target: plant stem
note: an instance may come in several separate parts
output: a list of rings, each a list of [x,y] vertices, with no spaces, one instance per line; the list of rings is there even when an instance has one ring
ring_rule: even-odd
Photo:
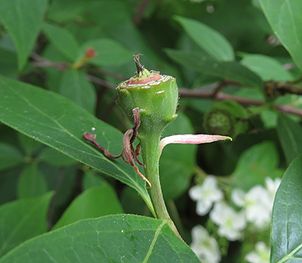
[[[180,218],[179,213],[176,206],[174,201],[172,199],[168,201],[167,202],[167,206],[170,213],[171,217],[173,220],[178,229],[179,233],[181,233],[182,236],[184,236],[184,231],[182,223]]]
[[[160,183],[159,170],[160,146],[159,148],[160,139],[160,135],[156,133],[152,133],[151,134],[149,130],[148,136],[141,135],[140,138],[141,140],[142,154],[145,167],[145,174],[152,186],[149,189],[150,196],[154,207],[157,218],[166,220],[173,231],[180,237],[180,235],[175,225],[170,217],[166,207],[161,187]]]

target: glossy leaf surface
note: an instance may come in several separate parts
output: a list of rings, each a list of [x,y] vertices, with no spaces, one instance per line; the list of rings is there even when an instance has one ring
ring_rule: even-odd
[[[113,216],[108,216],[95,219],[87,219],[59,229],[31,240],[23,244],[0,260],[1,263],[6,263],[10,262],[19,263],[26,263],[55,262],[59,263],[74,262],[88,263],[113,262],[151,263],[166,262],[181,262],[185,263],[190,262],[195,263],[199,262],[195,255],[185,243],[175,236],[165,221],[158,220],[140,216],[128,215],[117,215]]]
[[[283,176],[282,181],[275,198],[272,220],[272,228],[271,241],[272,245],[271,258],[271,263],[283,263],[287,262],[289,263],[300,262],[302,259],[302,225],[301,221],[302,205],[302,180],[301,176],[302,172],[302,158],[300,157],[293,161]]]
[[[0,77],[0,121],[22,133],[51,147],[65,154],[74,159],[79,161],[119,180],[127,184],[137,190],[151,208],[148,194],[143,181],[134,172],[132,168],[122,161],[111,161],[105,157],[98,151],[84,141],[82,137],[85,132],[90,132],[94,127],[97,138],[102,145],[114,153],[119,153],[121,150],[122,134],[111,126],[97,119],[85,110],[72,103],[71,101],[57,94],[40,89],[36,87],[12,80]]]

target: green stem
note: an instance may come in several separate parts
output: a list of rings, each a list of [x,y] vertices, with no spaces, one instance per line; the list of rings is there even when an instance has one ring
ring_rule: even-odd
[[[145,167],[145,174],[152,186],[149,189],[150,196],[152,201],[157,218],[161,219],[166,220],[173,231],[180,237],[175,225],[170,217],[165,204],[163,195],[160,183],[159,170],[160,146],[159,148],[160,139],[160,135],[153,133],[148,132],[148,136],[143,136],[145,135],[140,136],[142,150],[142,154]]]
[[[183,227],[179,214],[179,213],[176,206],[174,201],[172,199],[168,201],[167,202],[167,206],[172,219],[176,226],[179,232],[183,237],[185,233]]]

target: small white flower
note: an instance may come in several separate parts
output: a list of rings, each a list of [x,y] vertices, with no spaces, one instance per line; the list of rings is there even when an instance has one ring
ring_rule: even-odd
[[[277,178],[274,180],[268,177],[265,180],[265,184],[266,188],[272,199],[273,201],[275,197],[275,195],[280,185],[281,181],[281,179],[279,178]]]
[[[233,241],[240,239],[242,236],[242,230],[244,230],[246,223],[245,216],[243,212],[237,212],[232,208],[226,204],[224,203],[216,203],[213,210],[211,211],[210,216],[211,220],[219,226],[218,233],[219,235],[227,238],[228,240]]]
[[[216,240],[208,234],[207,230],[201,226],[195,226],[192,230],[192,240],[191,247],[192,249],[203,263],[216,263],[220,262],[221,257],[218,245]]]
[[[251,223],[257,227],[257,228],[261,229],[265,227],[270,223],[274,198],[277,190],[280,184],[281,180],[279,179],[272,180],[271,178],[266,178],[265,182],[266,188],[262,186],[258,185],[249,190],[246,194],[241,190],[235,188],[232,193],[232,200],[236,205],[245,209],[247,221]]]
[[[235,189],[232,191],[231,198],[235,205],[237,205],[239,207],[243,207],[245,204],[245,195],[244,191],[243,191],[240,189]]]
[[[247,221],[251,222],[253,224],[258,228],[264,228],[270,223],[272,210],[273,201],[269,194],[267,190],[261,186],[255,186],[246,194],[245,199],[245,205]]]
[[[204,181],[202,185],[198,185],[191,188],[189,192],[190,197],[194,200],[197,201],[196,213],[199,215],[204,215],[208,213],[214,203],[223,199],[223,195],[222,191],[218,188],[216,178],[213,176],[208,176]]]
[[[270,251],[268,247],[266,246],[264,242],[258,242],[256,245],[255,250],[251,252],[246,255],[245,260],[250,263],[269,263],[270,261]]]

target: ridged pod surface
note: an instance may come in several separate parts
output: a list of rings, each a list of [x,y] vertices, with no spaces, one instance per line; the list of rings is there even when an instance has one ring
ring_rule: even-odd
[[[161,75],[157,72],[145,72],[145,75],[137,76],[133,77],[128,80],[123,82],[117,87],[118,95],[118,103],[125,111],[129,117],[132,115],[132,110],[139,107],[141,120],[141,133],[145,133],[147,131],[161,132],[164,127],[170,122],[176,118],[176,110],[178,102],[178,89],[175,78],[167,75]]]

